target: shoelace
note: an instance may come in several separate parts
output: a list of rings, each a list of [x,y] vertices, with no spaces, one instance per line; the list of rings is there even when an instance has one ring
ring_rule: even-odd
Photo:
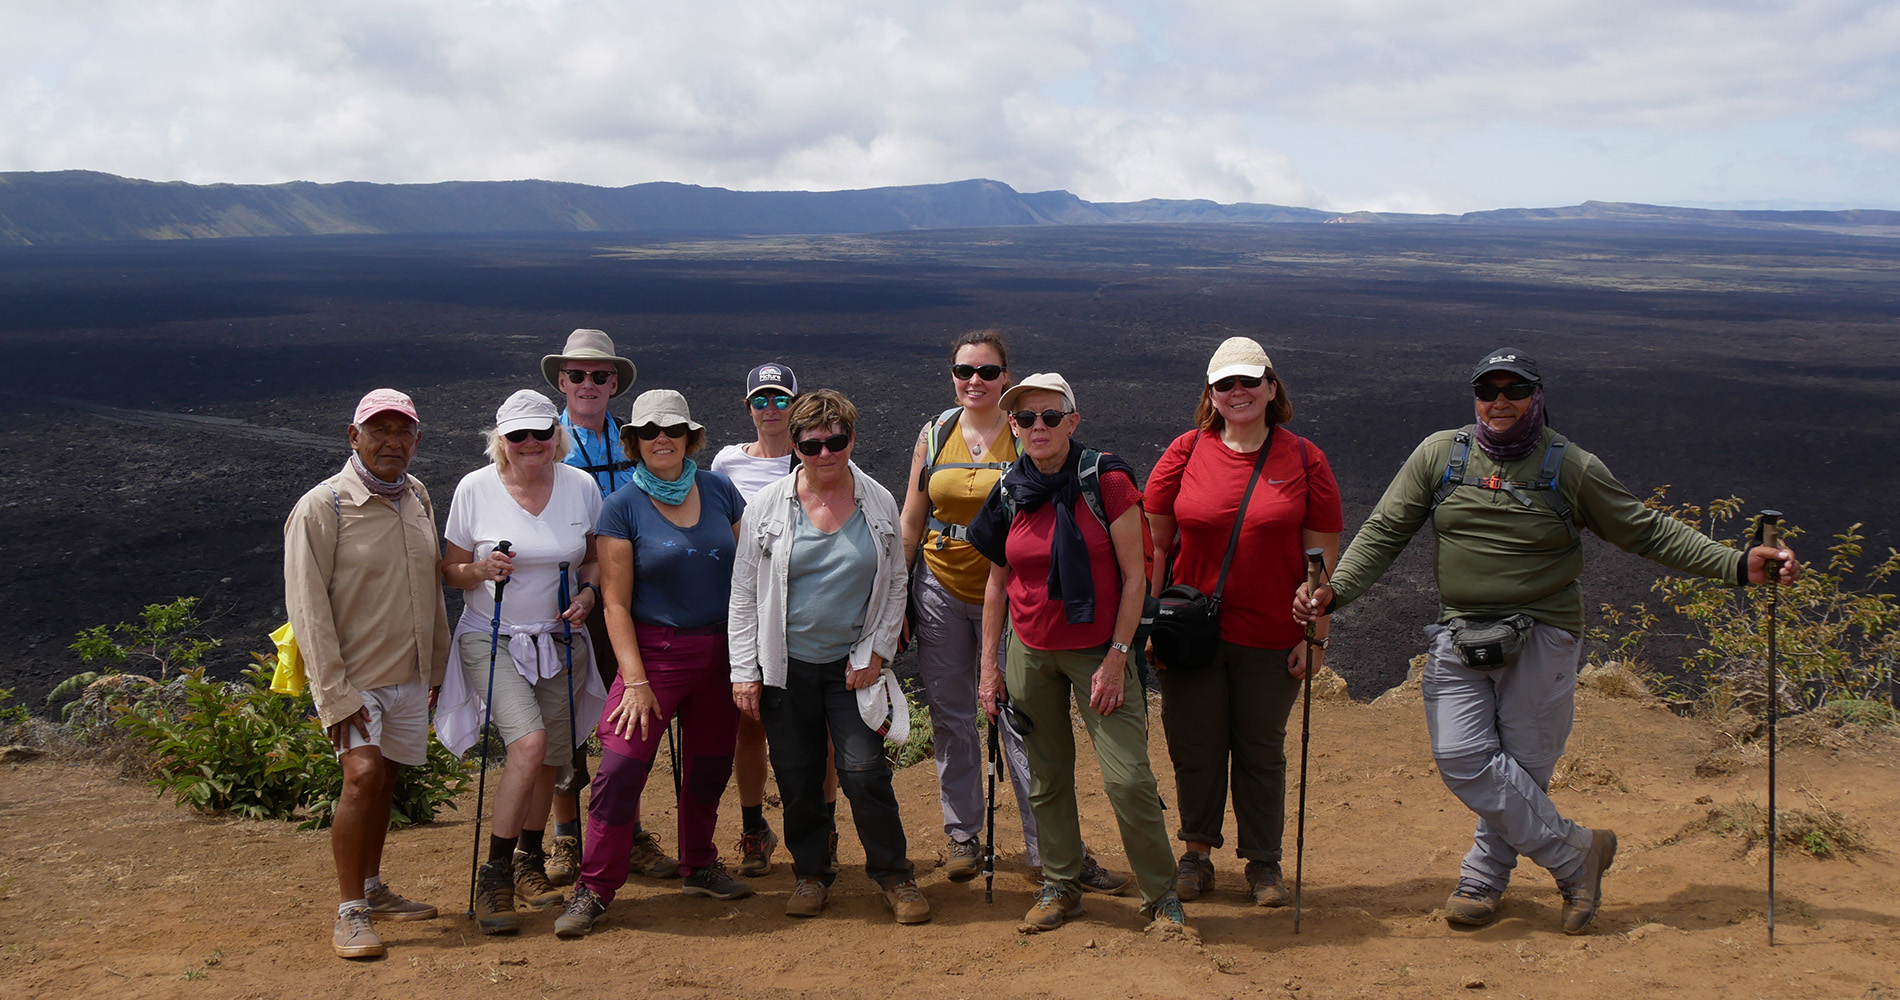
[[[1058,904],[1062,901],[1063,895],[1061,888],[1051,883],[1045,883],[1039,892],[1036,905],[1040,906],[1053,903]]]
[[[791,896],[799,897],[815,898],[821,896],[824,888],[822,883],[815,880],[805,879],[799,879],[795,886]]]
[[[890,891],[895,898],[902,902],[914,902],[922,899],[921,893],[915,883],[906,881],[893,886]]]

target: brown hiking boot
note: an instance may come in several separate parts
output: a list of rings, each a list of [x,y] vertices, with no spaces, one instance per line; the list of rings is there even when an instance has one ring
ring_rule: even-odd
[[[906,925],[926,923],[930,918],[930,905],[913,880],[907,879],[882,888],[883,898],[894,914],[897,923]]]
[[[1027,932],[1037,932],[1053,930],[1059,927],[1067,920],[1082,913],[1082,893],[1065,891],[1061,884],[1054,881],[1045,881],[1034,903],[1019,926],[1019,930]]]
[[[1245,877],[1249,887],[1249,893],[1255,905],[1266,907],[1282,907],[1291,904],[1292,895],[1283,882],[1283,873],[1280,863],[1264,861],[1250,861],[1245,868]]]
[[[1078,880],[1083,890],[1113,896],[1120,896],[1129,888],[1133,881],[1132,876],[1121,875],[1103,867],[1092,854],[1085,854]]]
[[[366,892],[373,920],[408,921],[434,919],[438,912],[435,906],[406,899],[384,884]]]
[[[943,870],[949,880],[955,882],[965,882],[974,878],[980,873],[983,857],[983,849],[976,840],[958,841],[953,839],[950,843],[946,861],[943,866]]]
[[[1565,901],[1563,909],[1563,926],[1566,934],[1574,935],[1583,933],[1594,920],[1600,908],[1602,878],[1612,865],[1618,846],[1617,836],[1613,830],[1593,829],[1592,845],[1586,853],[1583,868],[1577,877],[1566,883],[1559,883]]]
[[[747,877],[757,877],[768,875],[772,870],[771,857],[780,840],[769,826],[756,833],[742,833],[738,846],[741,860],[738,870],[741,875]]]
[[[820,880],[808,878],[799,878],[787,900],[785,910],[787,916],[796,917],[816,917],[822,911],[828,898],[828,887]]]
[[[481,933],[491,935],[515,933],[520,928],[515,902],[516,897],[511,860],[499,860],[486,863],[481,867],[477,885],[475,913]]]
[[[562,892],[552,885],[545,872],[545,858],[541,855],[533,855],[517,850],[513,855],[513,884],[519,905],[533,911],[540,911],[562,903]]]
[[[1445,906],[1447,923],[1475,927],[1487,925],[1495,920],[1501,909],[1502,893],[1484,884],[1468,878],[1462,878],[1458,886],[1446,901]]]
[[[1183,901],[1191,901],[1213,891],[1215,884],[1215,874],[1210,855],[1195,851],[1187,851],[1180,856],[1177,869],[1177,897]]]
[[[575,837],[558,836],[553,839],[545,861],[544,872],[551,886],[565,886],[573,884],[578,876],[582,860],[580,840]]]
[[[336,918],[333,933],[333,949],[340,958],[371,958],[383,956],[386,952],[384,946],[373,927],[370,907],[357,906],[345,911]]]
[[[664,853],[656,837],[651,831],[641,828],[634,833],[630,853],[630,871],[634,874],[653,879],[673,879],[679,877],[679,860]]]

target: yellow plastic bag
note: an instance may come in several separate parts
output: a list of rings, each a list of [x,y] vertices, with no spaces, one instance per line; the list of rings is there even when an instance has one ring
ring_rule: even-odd
[[[286,623],[269,635],[277,649],[276,664],[270,686],[273,692],[295,696],[304,693],[306,686],[306,677],[299,650],[290,623]]]

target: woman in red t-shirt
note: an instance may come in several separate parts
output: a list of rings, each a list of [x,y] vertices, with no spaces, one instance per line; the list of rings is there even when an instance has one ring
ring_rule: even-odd
[[[1022,926],[1032,930],[1053,930],[1081,910],[1083,852],[1074,784],[1075,749],[1070,719],[1071,697],[1088,730],[1140,892],[1143,916],[1184,924],[1156,781],[1148,760],[1146,701],[1128,655],[1144,598],[1141,496],[1127,462],[1070,440],[1080,422],[1073,393],[1060,374],[1034,374],[1002,394],[1020,454],[968,526],[968,539],[991,563],[983,604],[979,696],[992,720],[1005,693],[1028,726],[1019,725],[1030,768],[1044,884]],[[1011,626],[1006,681],[996,656],[1006,613]]]
[[[1303,550],[1321,548],[1329,571],[1336,561],[1342,518],[1338,489],[1325,457],[1316,446],[1279,426],[1292,418],[1293,406],[1264,349],[1250,338],[1225,340],[1211,358],[1193,429],[1172,442],[1151,472],[1145,503],[1155,550],[1150,592],[1159,595],[1173,550],[1172,581],[1214,594],[1241,502],[1263,446],[1267,455],[1248,507],[1222,597],[1218,649],[1210,663],[1156,663],[1163,699],[1163,720],[1180,800],[1182,853],[1177,870],[1180,897],[1188,901],[1211,891],[1215,882],[1210,852],[1221,845],[1230,773],[1241,858],[1249,893],[1258,906],[1282,906],[1291,900],[1281,878],[1286,782],[1285,742],[1289,715],[1307,669],[1303,627],[1292,619],[1289,601],[1304,577]]]

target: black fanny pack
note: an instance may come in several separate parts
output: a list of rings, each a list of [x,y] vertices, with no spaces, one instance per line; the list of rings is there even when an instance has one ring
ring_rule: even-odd
[[[1535,624],[1535,619],[1524,613],[1500,619],[1478,619],[1454,618],[1448,624],[1453,645],[1466,666],[1478,670],[1494,670],[1515,664],[1524,644],[1524,638]]]
[[[1152,637],[1156,658],[1169,669],[1189,670],[1211,664],[1219,642],[1219,602],[1186,584],[1175,584],[1164,589],[1154,607]]]

